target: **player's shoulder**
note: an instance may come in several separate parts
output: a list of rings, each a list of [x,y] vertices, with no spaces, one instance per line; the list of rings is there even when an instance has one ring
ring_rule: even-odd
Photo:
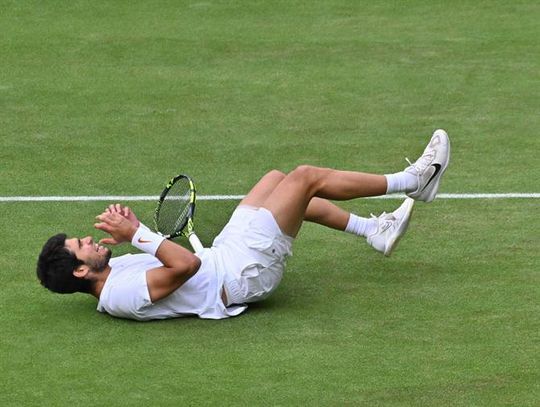
[[[161,262],[155,257],[149,254],[143,253],[139,253],[133,254],[129,253],[127,254],[112,258],[108,261],[112,269],[119,269],[134,266],[143,266],[147,264],[153,267],[157,267],[161,265]]]

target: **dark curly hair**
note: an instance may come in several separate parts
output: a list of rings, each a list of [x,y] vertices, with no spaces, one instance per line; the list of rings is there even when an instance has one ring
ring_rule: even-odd
[[[66,234],[60,233],[50,238],[45,244],[39,256],[37,264],[37,276],[43,286],[51,291],[62,294],[79,292],[90,293],[92,288],[92,283],[91,281],[78,278],[73,275],[73,271],[78,267],[85,263],[79,259],[65,247]]]

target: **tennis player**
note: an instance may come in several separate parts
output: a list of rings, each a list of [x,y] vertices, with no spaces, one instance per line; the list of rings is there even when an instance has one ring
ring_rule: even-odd
[[[78,238],[58,234],[47,241],[38,259],[37,274],[43,286],[56,293],[84,292],[98,298],[97,310],[115,316],[143,321],[195,315],[207,319],[221,319],[237,315],[246,310],[247,304],[265,299],[276,289],[282,277],[287,257],[292,254],[292,244],[304,220],[365,237],[374,249],[389,256],[406,230],[415,200],[430,202],[436,197],[441,178],[447,167],[450,155],[450,143],[445,130],[436,130],[419,160],[398,173],[379,175],[306,166],[300,166],[288,174],[273,170],[265,175],[240,203],[228,223],[214,241],[212,247],[195,254],[151,231],[141,223],[130,209],[119,204],[109,206],[97,219],[96,228],[111,235],[97,243],[90,237]],[[395,192],[405,192],[409,197],[393,212],[365,218],[347,212],[329,201],[383,195]],[[102,245],[116,245],[128,242],[145,253],[111,257],[111,250]]]

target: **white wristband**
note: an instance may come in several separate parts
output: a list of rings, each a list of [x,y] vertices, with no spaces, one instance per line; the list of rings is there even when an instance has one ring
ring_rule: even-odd
[[[165,238],[151,231],[143,225],[140,225],[133,237],[131,243],[133,246],[145,252],[154,256],[156,253],[159,247]]]
[[[141,222],[139,220],[139,227],[141,227],[149,231],[151,231],[151,229]]]

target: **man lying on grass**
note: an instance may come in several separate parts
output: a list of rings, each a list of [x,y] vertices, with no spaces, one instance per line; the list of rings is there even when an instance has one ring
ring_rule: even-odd
[[[327,227],[363,236],[375,250],[390,255],[407,228],[414,200],[430,202],[435,198],[441,178],[448,165],[450,153],[449,139],[445,131],[437,129],[419,159],[400,173],[379,175],[305,166],[300,166],[288,174],[277,171],[267,173],[240,203],[222,232],[215,238],[212,247],[196,254],[152,232],[141,223],[130,209],[118,204],[109,206],[98,218],[94,227],[111,235],[97,243],[91,238],[67,238],[65,234],[55,235],[46,242],[38,259],[37,275],[42,284],[51,291],[59,293],[84,292],[98,298],[97,310],[114,316],[144,321],[193,315],[208,319],[220,319],[237,315],[246,310],[247,304],[265,299],[276,289],[282,277],[287,257],[291,255],[292,244],[304,220],[314,222]],[[366,219],[350,213],[333,204],[328,200],[344,200],[381,195],[404,191],[409,197],[394,212]],[[111,249],[100,244],[115,245],[126,242],[146,253],[111,257]]]

